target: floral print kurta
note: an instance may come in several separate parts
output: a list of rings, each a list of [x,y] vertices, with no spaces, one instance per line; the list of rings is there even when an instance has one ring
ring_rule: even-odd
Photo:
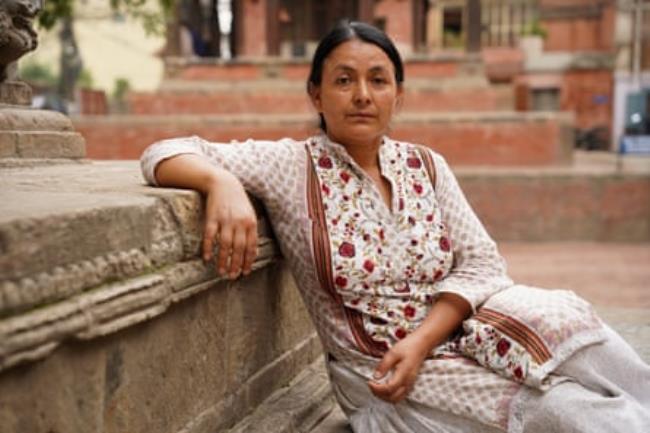
[[[342,146],[321,135],[302,141],[286,139],[275,142],[253,141],[225,144],[211,143],[196,137],[168,140],[154,144],[145,151],[141,160],[144,175],[149,184],[155,184],[154,169],[159,162],[176,154],[198,154],[236,175],[250,193],[263,200],[284,256],[288,260],[326,351],[339,363],[368,379],[384,352],[419,326],[439,293],[452,292],[467,300],[475,313],[463,323],[463,332],[434,350],[422,366],[418,379],[408,399],[423,405],[472,419],[502,430],[512,429],[518,415],[511,403],[523,384],[543,390],[562,380],[550,373],[564,360],[582,347],[602,340],[602,325],[587,303],[568,291],[552,292],[514,285],[507,275],[504,262],[492,241],[468,204],[444,158],[429,149],[385,137],[379,151],[380,171],[391,184],[392,202],[388,207],[370,177],[357,165]]]

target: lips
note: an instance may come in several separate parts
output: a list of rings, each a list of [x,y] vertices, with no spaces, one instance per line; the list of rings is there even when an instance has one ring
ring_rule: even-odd
[[[377,118],[376,117],[376,115],[369,113],[352,113],[347,115],[347,117],[354,119],[363,119],[368,120]]]

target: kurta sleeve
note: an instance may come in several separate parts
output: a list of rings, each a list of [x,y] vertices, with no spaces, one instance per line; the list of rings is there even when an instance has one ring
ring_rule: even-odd
[[[243,142],[219,143],[210,142],[196,136],[164,140],[150,145],[143,153],[140,160],[142,172],[145,179],[150,185],[158,185],[155,176],[155,170],[157,165],[164,160],[182,154],[193,154],[203,157],[217,167],[223,168],[236,176],[242,183],[245,189],[253,195],[265,201],[286,191],[287,184],[286,180],[295,175],[296,165],[296,149],[295,142],[289,138],[277,141],[268,141],[248,140]]]
[[[454,175],[443,157],[434,153],[434,160],[436,171],[436,197],[442,212],[443,221],[448,229],[454,255],[454,263],[449,273],[439,284],[437,288],[439,292],[452,292],[464,298],[471,304],[473,312],[492,295],[512,285],[512,280],[507,276],[505,261],[499,253],[496,244],[488,234],[467,201]]]

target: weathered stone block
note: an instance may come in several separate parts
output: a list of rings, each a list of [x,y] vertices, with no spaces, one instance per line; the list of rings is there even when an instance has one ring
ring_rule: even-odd
[[[16,132],[16,150],[19,157],[26,158],[81,158],[85,157],[85,141],[81,134],[72,132],[33,132]]]
[[[0,83],[0,101],[5,104],[28,106],[31,105],[32,95],[31,88],[25,83],[18,81],[8,81]]]
[[[0,158],[7,158],[12,157],[12,158],[17,156],[16,137],[14,133],[10,132],[6,132],[2,131],[4,132],[0,132]]]
[[[226,287],[222,284],[172,307],[165,315],[134,328],[128,329],[111,337],[107,342],[106,374],[103,419],[103,431],[107,433],[138,432],[176,432],[191,419],[197,416],[204,410],[225,397],[228,344],[225,331],[228,307]]]
[[[0,374],[0,424],[3,433],[85,433],[102,431],[102,413],[104,409],[105,377],[105,352],[100,344],[70,344],[42,362],[34,363],[18,367],[12,370],[10,374]]]
[[[35,110],[27,108],[10,108],[0,110],[0,131],[36,131],[59,132],[73,132],[74,130],[71,120],[63,114],[55,111],[45,110]]]

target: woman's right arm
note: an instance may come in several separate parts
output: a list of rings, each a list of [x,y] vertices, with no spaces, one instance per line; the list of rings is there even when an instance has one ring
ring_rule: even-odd
[[[202,156],[191,154],[182,154],[160,161],[154,169],[154,177],[157,184],[161,186],[186,188],[200,191],[206,198],[204,233],[202,247],[202,254],[205,261],[213,260],[213,251],[216,241],[219,245],[219,251],[215,263],[218,273],[234,279],[241,273],[248,275],[257,254],[257,221],[255,212],[241,182],[229,171],[214,166]]]
[[[219,244],[219,252],[215,263],[220,274],[235,278],[240,272],[249,273],[257,252],[257,223],[255,213],[246,192],[260,198],[267,207],[281,205],[279,197],[286,196],[285,191],[297,168],[295,161],[296,154],[293,140],[282,140],[278,142],[249,140],[230,144],[212,143],[195,136],[161,141],[153,144],[146,149],[140,159],[143,175],[149,184],[171,187],[190,188],[201,192],[206,198],[206,216],[202,252],[204,259],[210,260],[215,242]]]

